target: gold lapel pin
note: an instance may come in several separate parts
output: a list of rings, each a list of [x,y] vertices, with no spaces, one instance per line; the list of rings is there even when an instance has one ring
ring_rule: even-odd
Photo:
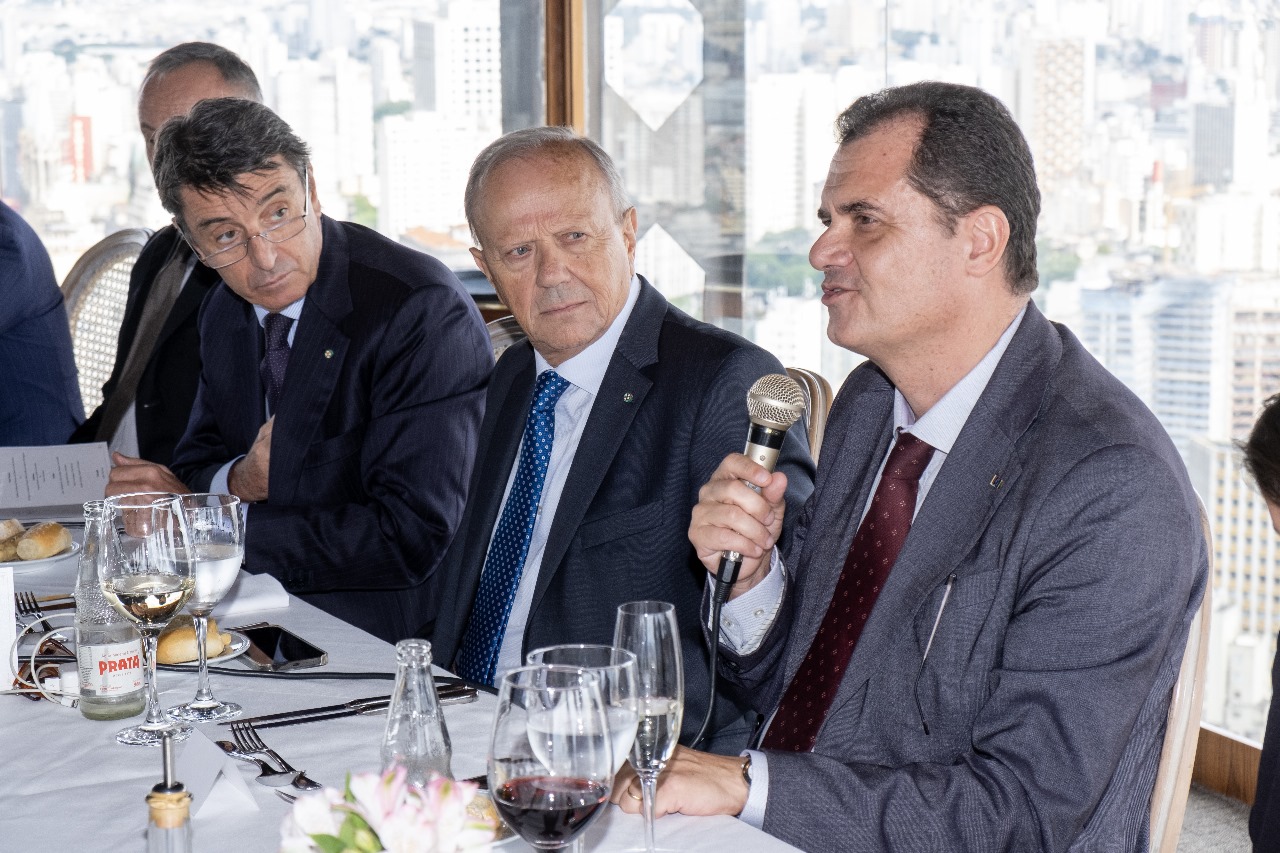
[[[992,488],[998,488],[1003,484],[1003,480],[1000,474],[996,472],[993,476],[989,483]]]
[[[324,352],[324,357],[327,359],[331,359],[335,352],[331,349],[326,349]]]

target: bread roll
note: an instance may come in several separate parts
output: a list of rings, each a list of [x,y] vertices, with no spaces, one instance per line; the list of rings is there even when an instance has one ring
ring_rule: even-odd
[[[72,541],[69,531],[58,522],[46,522],[34,526],[19,538],[17,546],[18,559],[27,560],[42,559],[53,556],[71,547]]]
[[[0,541],[0,562],[9,562],[18,559],[17,552],[17,545],[22,533]]]
[[[181,614],[172,620],[159,637],[157,648],[157,663],[171,664],[195,661],[198,655],[193,617],[186,614]],[[209,618],[205,645],[207,658],[215,657],[223,652],[232,640],[230,633],[219,633],[215,619]]]
[[[19,536],[24,532],[24,527],[22,523],[16,519],[7,519],[0,522],[0,540],[5,540]]]

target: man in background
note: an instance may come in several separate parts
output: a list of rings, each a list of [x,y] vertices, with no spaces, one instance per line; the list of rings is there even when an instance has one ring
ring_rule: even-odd
[[[565,128],[543,127],[509,133],[480,152],[471,170],[465,197],[466,214],[477,244],[471,254],[529,338],[502,353],[490,390],[466,515],[440,573],[440,616],[430,633],[439,663],[478,683],[493,684],[500,672],[522,664],[528,650],[560,643],[612,643],[617,605],[633,600],[658,599],[675,604],[684,656],[686,738],[697,731],[707,707],[709,668],[698,609],[705,575],[686,537],[689,516],[699,488],[726,452],[743,446],[748,430],[746,392],[760,376],[784,370],[775,357],[735,335],[694,320],[669,304],[634,268],[637,218],[613,162],[599,146]],[[811,488],[812,470],[803,428],[788,431],[778,466],[790,476],[787,503],[796,510]],[[746,742],[743,709],[722,692],[711,747],[737,749]]]
[[[170,469],[149,462],[127,462],[112,469],[109,494],[146,490],[229,492],[250,503],[246,531],[246,569],[273,574],[294,594],[391,643],[408,636],[426,619],[432,593],[423,586],[433,574],[461,519],[493,357],[479,312],[454,275],[438,261],[362,227],[322,216],[307,146],[269,109],[251,100],[227,98],[200,102],[187,115],[167,122],[157,138],[154,169],[162,201],[201,262],[222,276],[200,312],[202,370],[194,411]]]
[[[0,301],[0,392],[0,446],[62,444],[84,417],[67,315],[47,250],[29,224],[0,200],[0,279],[5,293]]]
[[[200,265],[176,229],[170,224],[156,232],[144,247],[132,271],[112,374],[103,387],[103,402],[71,438],[75,442],[105,441],[116,454],[115,462],[138,457],[164,465],[170,464],[174,448],[184,431],[195,400],[201,363],[197,314],[202,300],[219,280],[217,272]],[[212,43],[190,42],[170,48],[152,59],[139,91],[138,116],[149,167],[153,161],[156,134],[168,119],[187,114],[194,104],[207,98],[238,97],[260,102],[263,96],[254,72],[235,53]]]

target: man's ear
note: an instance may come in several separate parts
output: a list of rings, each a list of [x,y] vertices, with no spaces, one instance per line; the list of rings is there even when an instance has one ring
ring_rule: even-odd
[[[1010,234],[1008,219],[1000,208],[994,205],[984,205],[967,214],[962,221],[965,238],[965,262],[967,271],[972,277],[983,278],[1002,264]]]

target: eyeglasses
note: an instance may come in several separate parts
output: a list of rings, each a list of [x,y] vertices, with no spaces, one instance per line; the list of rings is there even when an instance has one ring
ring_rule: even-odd
[[[175,226],[203,264],[210,269],[221,269],[237,263],[247,257],[249,244],[252,239],[260,238],[269,243],[278,244],[285,242],[301,234],[306,229],[306,220],[310,213],[310,197],[308,175],[309,169],[304,169],[302,185],[304,196],[304,211],[301,215],[288,218],[247,238],[240,242],[214,252],[205,253],[191,237],[186,234],[175,219]]]

